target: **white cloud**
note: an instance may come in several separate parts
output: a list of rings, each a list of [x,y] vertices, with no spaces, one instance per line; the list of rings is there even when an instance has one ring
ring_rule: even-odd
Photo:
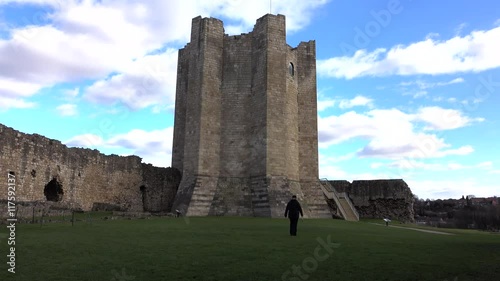
[[[78,87],[75,88],[70,90],[65,90],[64,92],[65,98],[70,100],[73,99],[77,98],[80,93],[80,88]]]
[[[320,112],[326,110],[326,109],[334,106],[336,102],[335,100],[319,100],[317,104],[317,110]]]
[[[471,169],[490,170],[492,163],[491,161],[482,162],[477,164],[471,165],[466,165],[454,162],[442,163],[428,163],[423,161],[419,161],[415,159],[408,159],[399,159],[388,164],[387,167],[408,170],[406,171],[415,170],[438,171],[465,170],[466,169]],[[378,167],[384,166],[384,164],[380,164]]]
[[[64,142],[67,145],[73,147],[96,148],[101,151],[105,151],[108,149],[120,149],[127,152],[122,155],[128,155],[132,154],[142,157],[144,163],[150,163],[156,166],[163,167],[170,166],[173,132],[172,126],[164,129],[148,131],[137,129],[132,130],[126,133],[113,136],[107,139],[103,139],[102,137],[92,134],[87,134],[76,136]]]
[[[463,115],[459,110],[451,109],[446,109],[435,106],[430,107],[423,107],[419,109],[418,113],[414,115],[414,119],[425,122],[428,125],[424,128],[427,130],[447,130],[454,129],[466,126],[471,124],[475,122],[481,122],[485,120],[482,118],[475,118],[473,119]]]
[[[320,165],[319,168],[319,177],[322,178],[326,178],[331,180],[334,179],[338,180],[342,180],[346,179],[347,175],[347,173],[337,166],[327,165]]]
[[[364,139],[369,143],[358,151],[357,155],[361,157],[373,157],[396,158],[406,157],[415,158],[425,158],[442,157],[450,155],[464,155],[472,153],[474,149],[469,145],[453,148],[437,135],[418,130],[417,124],[423,123],[427,125],[425,129],[442,130],[448,130],[463,127],[470,124],[473,120],[464,116],[459,112],[433,107],[429,108],[424,107],[416,114],[409,114],[396,109],[373,110],[362,114],[351,111],[338,116],[318,117],[319,137],[319,148],[324,148],[356,138]],[[448,117],[447,113],[453,113]]]
[[[427,95],[429,93],[426,91],[419,91],[417,92],[412,94],[413,98],[419,98]]]
[[[31,96],[34,92],[38,91],[41,87],[39,84],[21,81],[16,80],[9,78],[5,78],[0,76],[0,96],[19,97],[27,97]]]
[[[84,135],[79,135],[71,138],[69,140],[62,142],[68,146],[73,147],[94,148],[96,148],[103,145],[104,141],[102,137],[94,134],[82,134]]]
[[[437,40],[440,36],[440,34],[439,33],[431,32],[432,33],[428,33],[425,37],[426,41],[428,39],[435,39]]]
[[[373,107],[373,99],[360,95],[358,95],[351,99],[331,99],[319,100],[318,103],[318,111],[320,112],[325,110],[328,108],[333,107],[337,104],[340,109],[348,109],[359,106]]]
[[[0,95],[0,109],[5,110],[6,110],[10,108],[20,108],[18,109],[32,108],[36,106],[37,105],[33,102],[28,102],[24,100],[17,98],[5,97]]]
[[[317,60],[317,71],[320,76],[326,76],[330,77],[351,79],[356,77],[363,76],[370,74],[378,63],[380,57],[388,50],[381,48],[369,53],[365,50],[357,50],[352,57],[342,56],[344,57],[337,57],[325,60]]]
[[[491,169],[493,165],[493,162],[491,161],[484,161],[486,162],[482,162],[476,165],[476,167],[484,168],[488,169]]]
[[[392,143],[388,142],[386,137],[380,137],[372,139],[369,144],[361,149],[357,154],[361,157],[377,157],[398,159],[403,157],[411,159],[420,158],[430,158],[443,157],[451,155],[466,155],[471,153],[475,150],[470,145],[462,146],[456,149],[447,149],[451,146],[445,142],[444,139],[440,138],[433,134],[415,133],[410,141],[391,140]],[[396,138],[400,135],[396,134],[391,136]],[[402,137],[406,139],[407,135]]]
[[[421,80],[411,81],[402,82],[398,85],[405,87],[410,86],[416,86],[420,89],[423,90],[438,87],[461,83],[465,82],[465,81],[462,77],[458,77],[449,81],[435,82],[434,83]]]
[[[438,83],[439,86],[453,84],[462,83],[466,81],[463,78],[459,77],[460,78],[456,78],[446,83],[446,81],[444,84]]]
[[[376,128],[369,116],[357,113],[353,111],[350,111],[339,116],[320,117],[318,118],[319,138],[319,147],[325,148],[331,145],[335,145],[356,137],[372,137],[376,135]]]
[[[470,97],[464,100],[463,100],[459,102],[466,108],[475,108],[477,104],[481,103],[485,101],[485,98],[483,97],[473,96],[475,97]]]
[[[56,109],[61,116],[73,116],[78,114],[77,107],[75,104],[63,104],[59,106]]]
[[[375,162],[370,164],[370,168],[375,169],[377,169],[384,166],[384,164],[380,162]]]
[[[130,65],[137,65],[136,61],[146,61],[150,64],[160,64],[166,61],[161,55],[147,55],[170,44],[183,44],[189,40],[191,27],[191,19],[199,15],[206,16],[223,16],[229,19],[226,26],[233,31],[250,31],[256,19],[269,12],[269,4],[268,0],[252,1],[236,1],[224,0],[210,1],[196,0],[174,1],[153,0],[140,3],[132,0],[114,1],[0,0],[0,6],[10,3],[39,5],[39,9],[25,16],[25,22],[15,28],[8,30],[10,36],[0,41],[0,96],[8,95],[17,101],[17,107],[30,105],[26,100],[41,89],[65,82],[76,82],[100,79],[86,95],[91,99],[102,97],[108,101],[115,98],[129,106],[140,107],[151,105],[160,99],[159,94],[148,88],[147,94],[138,94],[137,81],[156,75],[149,73],[138,73],[131,70]],[[324,5],[329,0],[298,1],[273,0],[273,13],[281,13],[287,15],[287,30],[296,31],[306,26],[313,16],[313,11]],[[124,90],[124,97],[117,97],[116,92],[103,94],[102,91],[111,88]],[[173,89],[166,93],[166,100],[171,99]],[[172,83],[169,82],[158,86],[157,91]],[[106,78],[110,73],[114,76]]]
[[[23,4],[27,4],[46,5],[55,6],[60,5],[64,3],[64,0],[0,0],[0,5],[8,4],[10,3]]]
[[[117,135],[113,137],[106,141],[106,144],[113,146],[117,146],[141,152],[141,151],[150,152],[162,151],[166,151],[170,152],[172,147],[173,130],[172,126],[161,130],[145,131],[140,129],[136,129],[132,130],[127,133]]]
[[[406,81],[399,83],[398,87],[396,87],[398,91],[403,92],[403,95],[411,95],[414,99],[428,96],[429,92],[428,91],[429,89],[437,87],[441,87],[449,85],[462,83],[466,81],[461,77],[459,77],[448,81],[430,82],[419,79],[412,81]],[[444,97],[433,97],[432,100],[435,101],[442,101]]]
[[[450,155],[467,155],[472,153],[473,151],[474,153],[474,148],[470,145],[464,145],[466,146],[462,146],[456,149],[450,149],[445,151],[441,151],[436,154],[437,157],[444,157]]]
[[[462,34],[462,31],[469,25],[466,23],[461,23],[455,30],[456,35],[458,36]]]
[[[329,153],[325,154],[320,152],[319,155],[319,178],[338,179],[343,179],[347,176],[346,172],[342,170],[342,168],[337,165],[337,163],[350,160],[355,157],[355,153],[351,153],[344,155],[340,156],[336,156]]]
[[[215,16],[224,16],[236,22],[232,24],[231,30],[236,33],[247,32],[255,24],[255,20],[266,14],[270,13],[270,8],[272,14],[284,14],[287,18],[287,31],[297,31],[308,25],[313,16],[313,12],[331,0],[312,0],[308,1],[292,0],[273,0],[270,7],[270,2],[267,0],[249,1],[243,0],[227,0],[209,1],[199,0],[197,1],[186,1],[200,7],[202,11],[213,14]]]
[[[395,46],[388,50],[380,48],[373,51],[359,50],[351,57],[346,56],[327,59],[318,61],[318,74],[325,76],[350,79],[358,77],[368,76],[403,75],[428,74],[434,75],[441,74],[448,74],[464,72],[477,72],[500,67],[500,56],[497,56],[497,51],[500,47],[500,27],[496,27],[489,30],[474,31],[464,37],[456,36],[445,41],[441,41],[430,38],[406,46],[402,45]]]
[[[459,198],[463,195],[473,194],[479,197],[486,197],[495,195],[499,195],[499,186],[489,183],[478,182],[476,179],[436,180],[419,180],[407,179],[406,181],[413,193],[418,195],[421,199],[436,199]]]
[[[428,170],[435,171],[441,171],[446,169],[443,166],[443,164],[437,163],[425,163],[425,162],[410,158],[405,158],[403,159],[399,159],[387,165],[388,167],[393,168],[399,169],[400,171],[403,170],[410,171],[418,169]]]
[[[350,173],[341,169],[340,167],[329,165],[324,166],[320,166],[319,171],[320,178],[326,178],[330,180],[346,180],[350,182],[357,180],[364,180],[385,179],[395,179],[390,174],[379,172],[381,173],[372,173],[368,172],[364,173]]]
[[[174,102],[175,98],[176,81],[177,61],[177,50],[169,49],[160,54],[146,56],[131,63],[125,67],[121,73],[114,75],[107,79],[98,81],[87,88],[84,92],[84,98],[89,101],[96,103],[109,104],[121,103],[132,109],[138,109],[150,106],[155,105],[154,111],[157,111],[162,108],[166,108]]]
[[[25,99],[31,96],[36,92],[41,89],[41,85],[34,83],[20,81],[13,79],[9,78],[5,78],[0,75],[0,109],[5,110],[12,108],[33,108],[36,104],[33,102],[26,101]]]
[[[351,108],[357,106],[366,106],[371,107],[373,102],[373,100],[369,98],[362,96],[359,95],[350,100],[341,100],[339,103],[339,107],[342,109],[346,109]]]

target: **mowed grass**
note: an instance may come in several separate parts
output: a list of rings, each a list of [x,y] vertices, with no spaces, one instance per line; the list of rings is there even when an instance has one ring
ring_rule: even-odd
[[[178,280],[323,280],[500,280],[500,235],[471,231],[457,231],[455,235],[439,235],[376,225],[366,222],[351,222],[327,219],[305,219],[299,221],[298,237],[288,236],[288,219],[213,217],[199,218],[161,218],[130,220],[93,220],[91,224],[79,221],[73,227],[69,222],[38,225],[16,225],[16,274],[7,273],[7,246],[5,225],[0,231],[0,280],[111,280],[115,281]],[[338,244],[328,252],[319,240]]]

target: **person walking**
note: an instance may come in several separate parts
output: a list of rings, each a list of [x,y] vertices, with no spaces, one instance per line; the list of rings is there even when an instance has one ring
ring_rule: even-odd
[[[290,221],[290,235],[292,236],[296,236],[297,234],[297,226],[299,217],[299,213],[303,218],[303,212],[300,203],[296,200],[296,196],[294,194],[291,199],[288,203],[286,207],[285,213],[285,217],[288,217]]]

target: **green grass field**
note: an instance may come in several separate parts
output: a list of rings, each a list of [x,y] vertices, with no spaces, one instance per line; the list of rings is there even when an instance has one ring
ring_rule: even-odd
[[[440,235],[375,225],[369,222],[349,222],[327,219],[315,219],[299,220],[298,237],[288,236],[288,221],[284,219],[210,217],[206,218],[160,218],[129,220],[94,220],[90,223],[80,220],[73,226],[68,222],[39,225],[23,224],[16,227],[16,274],[7,273],[7,229],[3,225],[0,231],[0,280],[111,280],[116,281],[179,280],[253,280],[257,281],[274,280],[490,280],[500,280],[500,235],[473,231],[445,230],[456,235]]]

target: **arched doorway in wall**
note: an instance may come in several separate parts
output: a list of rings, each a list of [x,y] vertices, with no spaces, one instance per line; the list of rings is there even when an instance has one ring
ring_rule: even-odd
[[[46,195],[46,200],[49,201],[58,202],[62,200],[63,198],[64,193],[62,183],[56,178],[58,177],[54,177],[50,182],[45,185],[44,192],[45,197]]]
[[[145,185],[141,185],[140,188],[142,198],[143,210],[144,211],[146,211],[146,191],[147,193],[146,187]]]

